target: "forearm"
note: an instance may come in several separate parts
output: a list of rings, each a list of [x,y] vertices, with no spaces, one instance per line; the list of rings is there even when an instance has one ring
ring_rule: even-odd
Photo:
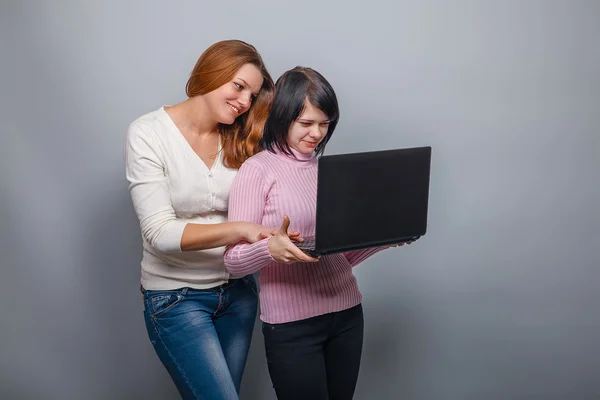
[[[343,253],[349,262],[351,266],[355,266],[366,260],[368,258],[381,251],[390,248],[388,246],[381,247],[371,248],[359,250],[348,252]]]
[[[253,244],[239,243],[227,249],[224,256],[224,262],[228,271],[234,275],[239,276],[243,276],[255,273],[270,263],[274,261],[268,249],[268,239],[264,239]]]
[[[262,224],[263,214],[270,185],[265,183],[263,171],[245,161],[239,170],[231,186],[229,201],[228,220],[232,222],[239,221],[247,221],[246,223]],[[244,276],[256,272],[273,260],[268,248],[269,239],[261,239],[252,243],[236,242],[227,248],[224,255],[225,266],[230,273],[236,276]]]
[[[232,244],[244,240],[245,236],[243,230],[243,224],[236,222],[228,222],[217,224],[198,224],[188,223],[184,229],[181,239],[181,251],[190,251],[211,249]]]

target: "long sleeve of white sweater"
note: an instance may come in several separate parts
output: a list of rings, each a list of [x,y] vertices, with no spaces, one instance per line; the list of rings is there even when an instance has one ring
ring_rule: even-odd
[[[152,130],[146,129],[140,124],[132,124],[128,130],[125,150],[126,174],[133,205],[140,222],[142,236],[151,246],[162,252],[176,252],[181,251],[180,242],[186,222],[177,220],[176,215],[171,203],[171,198],[167,176],[167,166],[161,157],[159,143]]]

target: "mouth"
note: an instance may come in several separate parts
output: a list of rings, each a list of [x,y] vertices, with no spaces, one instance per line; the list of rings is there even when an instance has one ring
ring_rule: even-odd
[[[307,147],[311,147],[312,148],[316,147],[318,143],[314,142],[312,142],[304,141],[304,143]]]
[[[227,102],[228,105],[233,112],[237,115],[241,114],[240,113],[240,110],[238,108]]]

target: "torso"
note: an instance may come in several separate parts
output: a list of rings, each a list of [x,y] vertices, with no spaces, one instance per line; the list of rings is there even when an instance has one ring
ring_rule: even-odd
[[[145,177],[147,190],[139,200],[138,209],[148,217],[152,217],[159,212],[168,212],[171,208],[180,223],[214,224],[226,222],[230,188],[238,171],[224,166],[220,150],[219,135],[205,135],[203,141],[189,141],[179,130],[163,107],[138,118],[132,125],[137,126],[135,140],[131,145],[146,149],[149,159],[148,165],[162,168],[162,174],[149,175]],[[186,286],[201,289],[212,287],[226,282],[230,277],[223,265],[223,256],[224,246],[212,249],[188,252],[160,252],[144,240],[144,253],[142,261],[142,283],[147,290],[168,290]],[[138,168],[134,165],[130,168]]]
[[[318,263],[298,263],[282,268],[281,264],[271,263],[262,268],[259,276],[260,284],[261,320],[270,323],[282,323],[295,321],[331,312],[340,311],[357,305],[362,298],[350,264],[342,252],[321,257]],[[300,232],[302,236],[309,237],[315,234],[318,164],[316,160],[308,162],[292,161],[283,156],[264,151],[246,161],[247,167],[251,166],[260,171],[266,190],[264,207],[261,223],[265,226],[275,228],[280,226],[284,214],[290,217],[290,229]]]

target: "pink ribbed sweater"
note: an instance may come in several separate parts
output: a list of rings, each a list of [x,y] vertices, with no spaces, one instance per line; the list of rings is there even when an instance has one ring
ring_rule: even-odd
[[[225,253],[225,266],[233,275],[242,276],[259,272],[261,315],[261,320],[268,323],[282,323],[300,320],[350,308],[360,303],[362,298],[351,268],[384,248],[376,248],[324,256],[316,263],[281,264],[274,261],[268,250],[268,238],[252,244],[240,243],[229,247]],[[318,160],[294,151],[298,160],[279,151],[275,154],[267,151],[263,151],[244,162],[234,181],[230,192],[228,220],[253,222],[269,227],[280,228],[284,214],[290,217],[290,230],[299,231],[304,238],[315,235],[317,178]]]

